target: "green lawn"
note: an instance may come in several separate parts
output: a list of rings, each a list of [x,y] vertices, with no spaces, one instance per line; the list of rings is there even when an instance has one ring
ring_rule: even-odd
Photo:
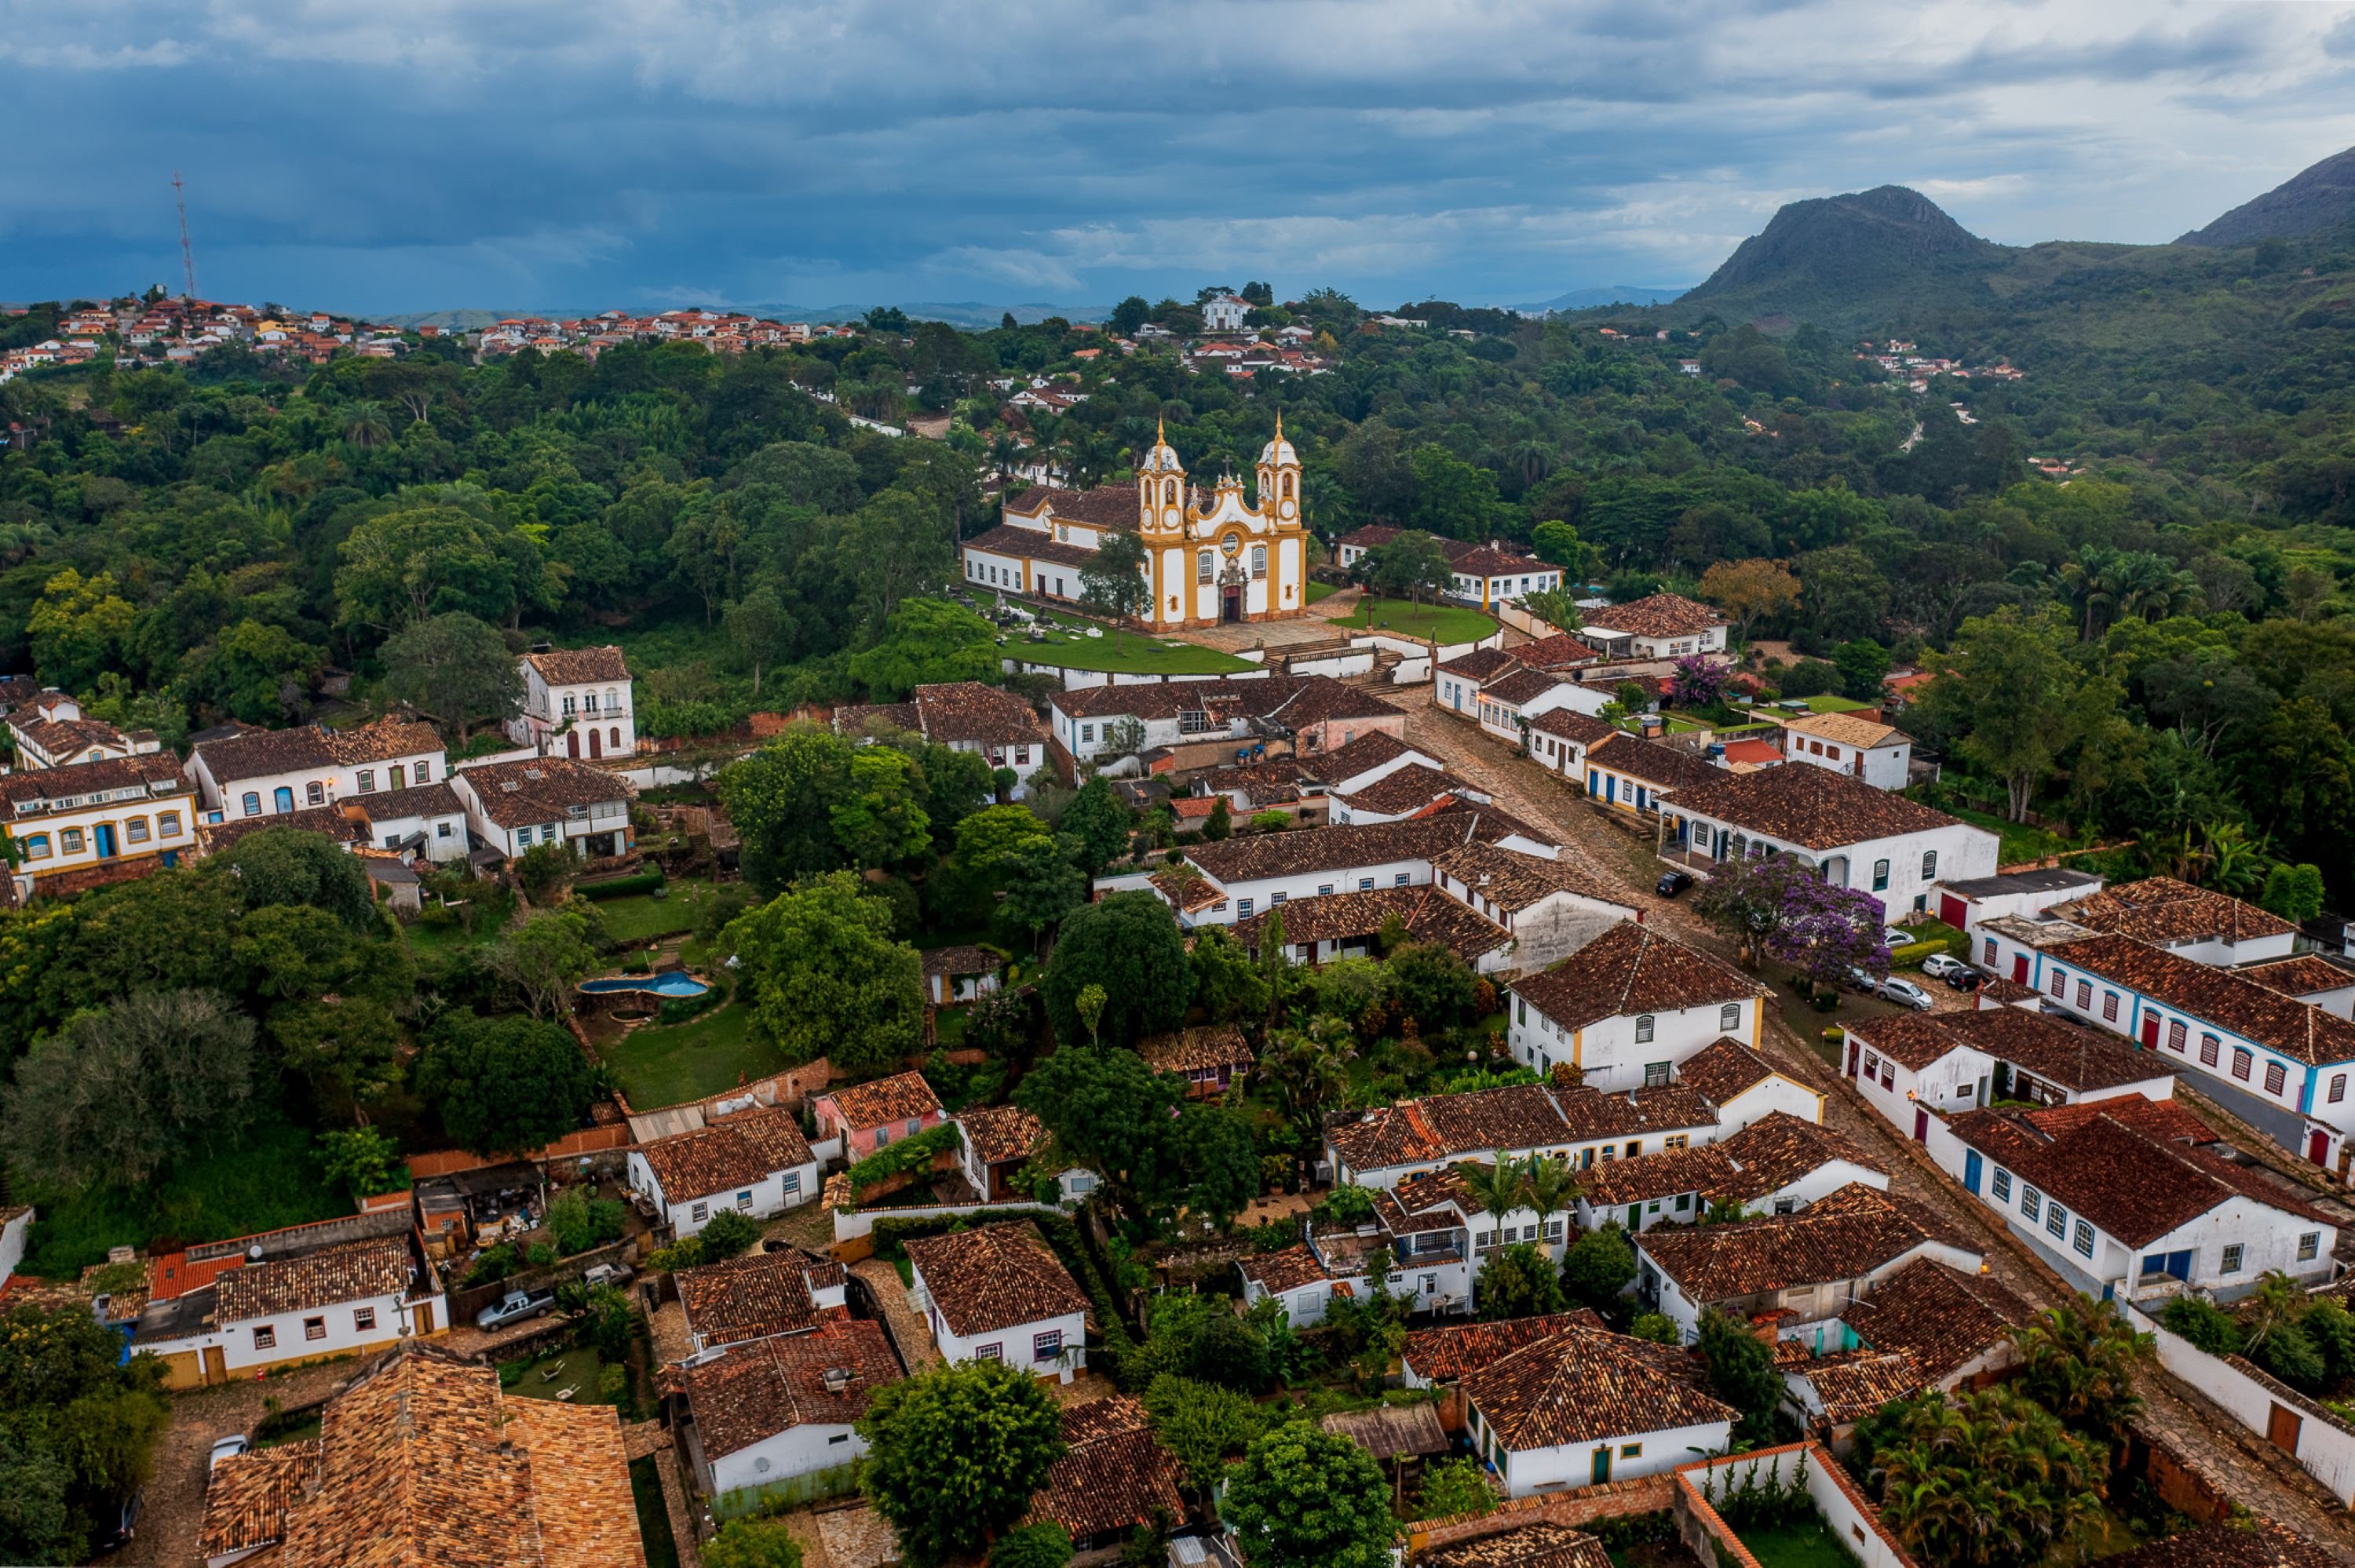
[[[1855,1559],[1819,1518],[1801,1522],[1773,1526],[1757,1526],[1737,1531],[1739,1538],[1764,1568],[1854,1568]]]
[[[1102,637],[1092,638],[1084,634],[1088,622],[1042,613],[1039,624],[1049,629],[1045,641],[1033,641],[1024,635],[1010,635],[1005,649],[1006,655],[1031,663],[1114,673],[1222,674],[1259,668],[1250,662],[1211,649],[1187,643],[1171,643],[1144,631],[1105,630]]]
[[[1409,601],[1388,599],[1367,599],[1349,616],[1332,622],[1338,627],[1389,630],[1419,639],[1433,639],[1444,643],[1476,642],[1493,634],[1498,627],[1493,619],[1469,609],[1445,605],[1416,605]]]
[[[572,1404],[624,1405],[628,1398],[627,1385],[614,1396],[607,1397],[600,1393],[599,1379],[602,1362],[598,1351],[589,1345],[578,1345],[538,1354],[527,1362],[523,1374],[506,1386],[508,1396],[552,1399],[566,1387],[575,1389]],[[542,1376],[550,1366],[557,1370],[554,1377]]]
[[[1832,694],[1820,694],[1802,699],[1811,712],[1821,714],[1851,712],[1877,708],[1877,703],[1849,699]]]
[[[143,1246],[158,1238],[180,1245],[221,1239],[349,1214],[350,1200],[324,1181],[308,1131],[274,1118],[183,1165],[162,1181],[130,1192],[53,1192],[28,1176],[18,1182],[17,1196],[38,1209],[23,1269],[29,1275],[71,1279],[87,1265],[103,1263],[112,1245]]]
[[[704,906],[717,891],[715,884],[699,880],[673,880],[666,887],[666,896],[659,898],[651,894],[636,894],[596,902],[596,906],[602,914],[609,937],[617,943],[638,943],[658,937],[684,933],[694,929]]]
[[[653,1109],[719,1094],[781,1070],[787,1065],[777,1047],[751,1032],[751,1009],[738,1001],[719,1006],[681,1025],[648,1025],[601,1048],[601,1054],[619,1075],[632,1107],[640,1110]]]
[[[1305,592],[1305,603],[1315,604],[1342,590],[1338,586],[1327,583],[1313,581],[1306,586]]]
[[[1955,805],[1935,808],[1958,819],[1999,835],[1998,863],[2008,865],[2058,854],[2071,846],[2057,834],[2037,826],[2009,822],[1998,815]]]

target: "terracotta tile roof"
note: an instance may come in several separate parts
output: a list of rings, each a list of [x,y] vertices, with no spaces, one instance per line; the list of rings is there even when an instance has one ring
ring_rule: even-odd
[[[933,1116],[943,1110],[939,1099],[919,1073],[911,1072],[827,1090],[824,1097],[831,1100],[843,1121],[856,1130]]]
[[[254,1550],[282,1539],[288,1515],[315,1478],[321,1462],[318,1439],[259,1449],[226,1458],[211,1468],[207,1483],[198,1552],[206,1558]]]
[[[374,824],[416,818],[462,815],[464,808],[447,781],[437,782],[394,790],[382,790],[349,797],[343,804],[361,810]]]
[[[1832,741],[1860,749],[1871,749],[1912,739],[1890,725],[1852,713],[1807,714],[1783,722],[1783,729],[1817,739]]]
[[[975,682],[919,684],[912,694],[923,736],[937,744],[1031,744],[1045,738],[1048,731],[1026,699],[1000,688]]]
[[[2174,1099],[2152,1100],[2137,1096],[2116,1096],[2105,1099],[2040,1107],[2013,1113],[2048,1136],[2058,1137],[2097,1116],[2106,1116],[2162,1140],[2197,1146],[2223,1142],[2220,1135],[2180,1102]]]
[[[1443,673],[1467,680],[1478,684],[1493,679],[1525,672],[1529,668],[1502,648],[1475,648],[1470,652],[1443,662],[1439,667]]]
[[[1403,1362],[1426,1380],[1438,1384],[1453,1383],[1465,1374],[1539,1340],[1572,1329],[1603,1329],[1604,1320],[1588,1308],[1572,1312],[1411,1330],[1402,1351]]]
[[[1976,1049],[2052,1084],[2082,1093],[2167,1078],[2171,1071],[2164,1056],[2137,1050],[2100,1030],[2010,1006],[1939,1014],[1907,1013],[1870,1021],[1852,1031],[1863,1044],[1916,1072],[1960,1047]]]
[[[1584,1197],[1598,1207],[1629,1204],[1686,1193],[1709,1193],[1735,1180],[1736,1167],[1719,1145],[1712,1144],[1606,1162],[1579,1175]]]
[[[2218,939],[2233,943],[2295,933],[2296,926],[2243,900],[2163,876],[2110,886],[2087,896],[2053,906],[2052,912],[2096,932],[2134,938],[2161,947]]]
[[[1382,1405],[1361,1411],[1337,1412],[1324,1415],[1318,1423],[1325,1431],[1348,1439],[1381,1462],[1401,1456],[1442,1455],[1450,1451],[1453,1443],[1433,1404],[1425,1403],[1408,1405]]]
[[[2335,1568],[2336,1555],[2283,1526],[2260,1517],[2254,1520],[2252,1529],[2231,1521],[2209,1525],[2126,1552],[2105,1561],[2121,1568]]]
[[[1229,1066],[1240,1069],[1250,1067],[1256,1060],[1240,1028],[1232,1024],[1198,1026],[1143,1040],[1137,1044],[1139,1053],[1156,1072],[1179,1073]]]
[[[406,1236],[380,1237],[328,1246],[300,1257],[253,1263],[222,1273],[217,1280],[217,1318],[225,1324],[406,1292],[418,1269]]]
[[[1636,1245],[1697,1302],[1710,1303],[1800,1286],[1852,1280],[1891,1262],[1936,1237],[1910,1207],[1860,1184],[1852,1184],[1796,1213],[1682,1230],[1657,1229],[1635,1239]]]
[[[118,790],[142,789],[147,798],[180,797],[190,794],[195,787],[182,773],[177,762],[167,754],[156,753],[72,764],[54,768],[33,768],[0,775],[0,800],[9,801],[16,812],[27,814],[27,808],[43,802]]]
[[[1828,1419],[1835,1425],[1847,1425],[1871,1414],[1891,1401],[1906,1398],[1920,1391],[1927,1381],[1909,1353],[1900,1351],[1882,1353],[1858,1354],[1806,1367],[1799,1374],[1813,1386]]]
[[[1183,1468],[1153,1434],[1140,1401],[1132,1396],[1121,1395],[1064,1405],[1060,1415],[1066,1452],[1053,1463],[1034,1495],[1025,1523],[1057,1522],[1076,1540],[1125,1531],[1164,1516],[1180,1521],[1188,1515],[1181,1492]]]
[[[1426,861],[1465,842],[1492,842],[1510,834],[1550,843],[1542,832],[1491,807],[1461,805],[1420,817],[1394,822],[1241,835],[1220,842],[1194,845],[1186,851],[1188,860],[1221,885],[1275,877],[1374,866],[1396,862]]]
[[[1574,1328],[1528,1345],[1464,1376],[1458,1388],[1506,1448],[1518,1452],[1737,1419],[1738,1411],[1701,1391],[1700,1364],[1681,1350],[1608,1332]]]
[[[1174,868],[1151,873],[1146,880],[1161,893],[1173,908],[1182,913],[1191,914],[1223,902],[1228,896],[1225,891],[1210,879],[1199,874],[1189,876]]]
[[[278,827],[321,833],[342,844],[356,844],[367,842],[368,828],[364,820],[346,815],[339,807],[300,808],[293,812],[246,818],[233,818],[218,824],[207,824],[200,830],[212,853],[223,852],[246,836]]]
[[[111,724],[92,719],[69,720],[13,720],[9,726],[26,743],[48,758],[67,756],[86,747],[127,748],[129,742],[123,733]]]
[[[1518,551],[1490,546],[1479,546],[1459,555],[1450,552],[1453,571],[1468,577],[1493,577],[1548,570],[1547,564]]]
[[[315,725],[283,730],[251,730],[201,743],[197,749],[217,782],[225,789],[233,782],[250,778],[383,761],[413,755],[442,753],[444,745],[430,725],[389,718],[341,732]]]
[[[1707,605],[1678,595],[1663,593],[1586,612],[1582,619],[1584,626],[1621,634],[1654,638],[1692,635],[1710,628],[1729,625],[1727,619]]]
[[[1721,1107],[1776,1074],[1756,1049],[1731,1037],[1722,1035],[1678,1066],[1677,1081],[1706,1096]]]
[[[1433,860],[1433,873],[1447,875],[1497,907],[1516,914],[1561,892],[1612,905],[1634,913],[1623,895],[1576,872],[1565,859],[1547,859],[1497,844],[1474,842],[1455,847]]]
[[[623,682],[631,680],[623,652],[616,645],[530,653],[525,657],[549,686]]]
[[[716,1264],[676,1270],[673,1277],[689,1330],[715,1346],[803,1331],[816,1327],[824,1319],[812,1296],[809,1280],[810,1262],[799,1254],[789,1252],[748,1254]]]
[[[1295,677],[1300,687],[1270,715],[1279,723],[1295,730],[1305,730],[1315,726],[1355,719],[1375,719],[1402,715],[1402,710],[1374,693],[1324,675]]]
[[[1532,733],[1552,736],[1589,747],[1608,737],[1625,733],[1604,720],[1565,707],[1550,710],[1534,717],[1529,726]]]
[[[1603,1019],[1745,1001],[1766,994],[1764,986],[1730,965],[1633,921],[1622,921],[1549,969],[1514,980],[1513,993],[1563,1029],[1582,1028]]]
[[[963,945],[923,950],[921,955],[922,972],[926,978],[984,975],[996,972],[1007,964],[1006,956],[995,950],[977,946]]]
[[[1847,1138],[1830,1128],[1777,1110],[1711,1146],[1727,1156],[1739,1171],[1712,1194],[1753,1200],[1780,1190],[1837,1160],[1887,1177],[1887,1169]]]
[[[483,815],[500,827],[510,828],[561,821],[575,808],[586,809],[631,799],[632,788],[617,775],[569,758],[540,758],[469,767],[460,772],[475,794]]]
[[[1087,1298],[1031,1224],[1010,1222],[934,1237],[910,1239],[904,1246],[929,1298],[952,1332],[962,1338],[1014,1328],[1087,1310]]]
[[[1934,1259],[1920,1258],[1907,1264],[1875,1284],[1870,1294],[1844,1308],[1843,1319],[1867,1344],[1880,1351],[1910,1352],[1925,1383],[1937,1383],[1967,1362],[2007,1340],[2009,1328],[2029,1322],[2035,1309],[1990,1275],[1966,1274]]]
[[[1042,509],[1036,504],[1043,496],[1045,512],[1062,521],[1083,523],[1097,528],[1134,528],[1141,519],[1136,490],[1126,484],[1104,484],[1080,491],[1039,487],[1021,497],[1016,507],[1030,515],[1039,515]]]
[[[1682,792],[1713,784],[1730,776],[1723,770],[1682,749],[1621,731],[1588,747],[1587,763],[1645,782],[1657,790]]]
[[[962,1128],[964,1139],[978,1162],[985,1166],[1028,1160],[1041,1145],[1047,1137],[1043,1125],[1034,1114],[1012,1105],[972,1108],[956,1114],[954,1118]]]
[[[2105,935],[2064,943],[2047,949],[2047,962],[2070,967],[2136,990],[2167,1007],[2208,1021],[2300,1062],[2314,1065],[2355,1060],[2355,1023],[2280,993],[2241,973],[2214,968],[2124,936]]]
[[[2036,999],[2038,994],[2033,989],[2002,977],[1991,977],[1983,982],[1977,993],[1983,1006],[1989,1001],[1999,1005],[2008,1005]]]
[[[1485,683],[1481,690],[1482,699],[1514,707],[1570,683],[1558,676],[1537,669],[1523,666],[1510,673]]]
[[[913,734],[920,733],[921,716],[914,702],[881,705],[841,705],[833,709],[830,725],[837,733],[846,736],[861,736],[880,729],[897,730]]]
[[[1704,817],[1812,850],[1826,850],[1874,840],[1960,825],[1955,819],[1890,791],[1822,767],[1781,766],[1739,775],[1721,772],[1715,781],[1678,792],[1672,806],[1677,814]]]
[[[2245,1167],[2104,1113],[2097,1107],[2093,1115],[2058,1132],[2002,1112],[1981,1110],[1949,1118],[1948,1127],[1957,1139],[2130,1247],[2152,1243],[2235,1198],[2243,1198],[2306,1222],[2334,1226],[2338,1223]]]
[[[1282,910],[1286,943],[1331,940],[1343,941],[1377,935],[1391,914],[1398,916],[1413,940],[1444,945],[1470,963],[1512,941],[1511,933],[1426,884],[1337,894],[1286,902]],[[1233,932],[1246,946],[1255,948],[1273,911],[1238,921]]]
[[[2304,998],[2355,986],[2355,975],[2311,953],[2245,968],[2238,972],[2265,987],[2289,996]]]
[[[1327,1277],[1326,1269],[1315,1252],[1304,1241],[1272,1253],[1252,1253],[1238,1260],[1238,1266],[1244,1278],[1272,1294],[1281,1294]]]
[[[1321,782],[1336,784],[1404,756],[1422,756],[1402,740],[1384,730],[1371,730],[1332,750],[1295,758],[1281,759],[1269,765],[1296,768]],[[1226,776],[1224,770],[1211,776],[1213,782]],[[1236,769],[1239,774],[1252,769]]]
[[[1417,1568],[1611,1568],[1614,1559],[1596,1536],[1543,1519],[1429,1550],[1414,1560]]]
[[[1464,799],[1472,787],[1452,772],[1411,763],[1359,789],[1338,797],[1353,810],[1383,815],[1397,816],[1423,810],[1437,801]]]
[[[1521,1150],[1716,1125],[1716,1109],[1705,1097],[1678,1085],[1606,1095],[1592,1087],[1553,1092],[1540,1086],[1520,1086],[1405,1101],[1369,1111],[1362,1120],[1329,1130],[1327,1137],[1344,1163],[1358,1171],[1387,1169],[1504,1150]]]
[[[391,1355],[328,1403],[323,1413],[318,1487],[293,1505],[280,1548],[283,1563],[325,1568],[640,1568],[645,1564],[616,1411],[609,1407],[503,1396],[494,1368],[464,1363],[446,1352],[413,1345]]]
[[[1596,656],[1590,646],[1569,634],[1558,632],[1507,650],[1516,660],[1535,669],[1555,669],[1592,662]]]
[[[793,1114],[777,1107],[757,1107],[698,1129],[655,1139],[641,1146],[639,1152],[660,1184],[666,1202],[675,1204],[746,1188],[775,1173],[812,1163],[815,1160]]]
[[[847,1425],[865,1415],[874,1390],[900,1380],[900,1367],[879,1322],[839,1318],[811,1332],[768,1339],[733,1348],[716,1359],[682,1369],[678,1376],[709,1458],[722,1457],[799,1425]]]

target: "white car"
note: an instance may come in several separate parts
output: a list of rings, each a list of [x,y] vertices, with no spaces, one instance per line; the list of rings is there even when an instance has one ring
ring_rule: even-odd
[[[1920,1011],[1931,1011],[1934,1004],[1930,993],[1913,982],[1892,976],[1881,980],[1875,990],[1875,994],[1887,1001]]]
[[[208,1467],[208,1474],[224,1459],[247,1453],[250,1446],[247,1436],[240,1435],[230,1435],[216,1440],[210,1448]]]
[[[1950,979],[1955,975],[1969,972],[1969,966],[1949,953],[1935,953],[1924,958],[1920,967],[1923,974],[1939,979]]]

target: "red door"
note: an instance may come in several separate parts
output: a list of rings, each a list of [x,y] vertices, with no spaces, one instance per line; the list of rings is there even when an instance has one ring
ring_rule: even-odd
[[[580,754],[580,743],[578,731],[570,731],[567,735],[568,757],[578,759]]]
[[[2025,984],[2027,980],[2029,969],[2029,961],[2024,954],[2014,957],[2012,979],[2015,983]]]
[[[2308,1160],[2316,1165],[2327,1167],[2329,1143],[2328,1133],[2317,1129],[2309,1135]]]
[[[1949,894],[1942,894],[1940,917],[1943,922],[1958,929],[1966,928],[1967,908],[1962,900]]]
[[[1847,1075],[1853,1078],[1857,1075],[1859,1067],[1859,1047],[1854,1037],[1850,1036],[1848,1043]]]
[[[2160,1026],[2160,1021],[2157,1014],[2144,1017],[2142,1022],[2141,1043],[2144,1049],[2156,1051],[2158,1047]]]
[[[1929,1112],[1925,1109],[1917,1108],[1913,1132],[1913,1139],[1919,1142],[1926,1142],[1926,1135],[1929,1124]]]
[[[600,732],[593,727],[589,730],[589,744],[590,757],[593,759],[602,757],[601,737]]]

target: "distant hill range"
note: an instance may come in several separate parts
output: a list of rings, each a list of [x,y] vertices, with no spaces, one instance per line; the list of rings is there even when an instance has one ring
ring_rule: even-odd
[[[1111,313],[1109,305],[1068,305],[1040,302],[1013,304],[912,302],[899,307],[914,319],[942,321],[963,328],[996,328],[1009,311],[1021,324],[1030,324],[1053,315],[1075,322],[1100,322]],[[455,331],[474,330],[511,317],[536,316],[551,320],[577,319],[617,308],[645,315],[681,306],[631,306],[608,303],[584,308],[534,307],[504,310],[454,309],[374,318],[402,328],[427,325]],[[821,307],[770,302],[712,304],[707,308],[785,322],[840,322],[858,320],[869,307],[864,304],[839,303]]]
[[[1531,314],[1551,312],[1571,312],[1624,304],[1646,306],[1670,302],[1688,291],[1683,286],[1668,288],[1618,284],[1572,291],[1546,301],[1509,307]]]
[[[2355,147],[2316,164],[2278,186],[2230,211],[2205,227],[2182,235],[2176,243],[2213,247],[2250,245],[2270,238],[2298,238],[2326,232],[2355,221]]]

